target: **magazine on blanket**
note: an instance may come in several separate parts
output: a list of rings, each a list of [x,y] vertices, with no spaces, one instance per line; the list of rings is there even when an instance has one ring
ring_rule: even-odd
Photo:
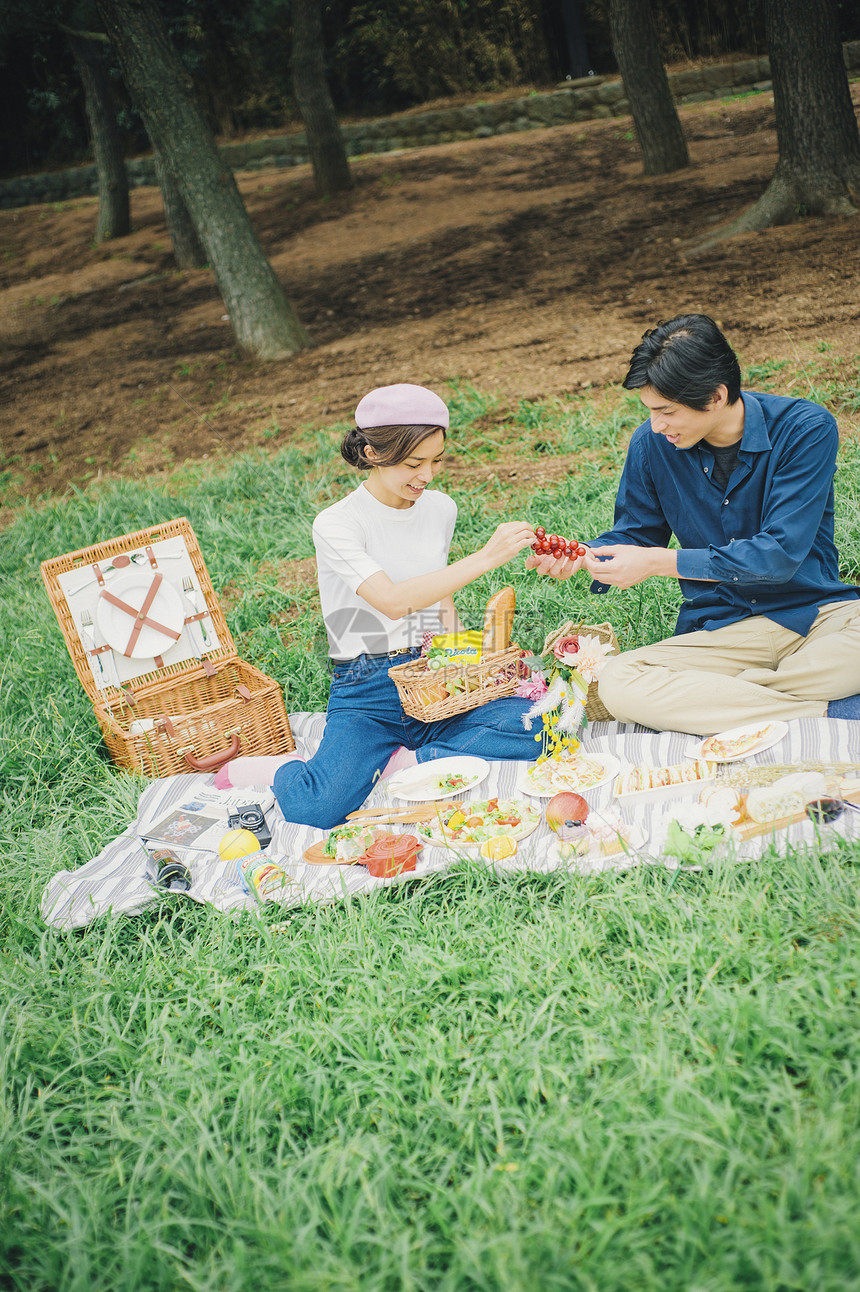
[[[213,788],[204,788],[186,802],[173,807],[162,817],[140,831],[140,836],[144,849],[151,855],[167,850],[174,852],[178,859],[188,865],[201,860],[201,853],[218,853],[219,842],[228,829],[242,826],[240,821],[230,825],[228,819],[242,814],[243,808],[258,807],[264,814],[275,804],[272,791],[254,787],[249,789],[219,791]]]

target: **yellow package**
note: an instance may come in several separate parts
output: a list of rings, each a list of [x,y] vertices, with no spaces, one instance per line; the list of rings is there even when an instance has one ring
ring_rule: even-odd
[[[481,661],[483,632],[475,631],[460,633],[447,633],[434,636],[428,654],[428,665],[435,668],[464,663],[475,663]]]

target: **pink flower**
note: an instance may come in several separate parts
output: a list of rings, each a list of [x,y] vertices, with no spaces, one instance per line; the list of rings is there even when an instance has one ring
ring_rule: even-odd
[[[535,702],[541,699],[548,689],[544,676],[541,672],[533,672],[530,677],[521,681],[514,694],[519,697]]]
[[[553,652],[556,658],[561,662],[570,662],[570,657],[576,654],[579,648],[579,637],[574,635],[570,635],[562,638],[554,645]]]

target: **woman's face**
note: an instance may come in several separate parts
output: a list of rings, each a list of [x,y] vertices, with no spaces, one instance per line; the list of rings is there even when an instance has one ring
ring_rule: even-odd
[[[400,509],[408,507],[414,504],[441,469],[445,446],[445,436],[442,430],[436,430],[416,444],[404,461],[395,465],[372,467],[366,484],[373,496],[386,505]],[[370,457],[371,451],[368,446],[366,453]]]

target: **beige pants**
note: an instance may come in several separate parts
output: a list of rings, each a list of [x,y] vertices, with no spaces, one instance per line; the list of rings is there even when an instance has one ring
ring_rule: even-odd
[[[748,618],[719,629],[681,635],[607,659],[599,683],[600,698],[619,721],[639,723],[656,730],[677,730],[703,736],[753,722],[825,716],[829,700],[860,693],[860,599],[825,604],[820,610],[807,637],[799,635],[764,617]]]

